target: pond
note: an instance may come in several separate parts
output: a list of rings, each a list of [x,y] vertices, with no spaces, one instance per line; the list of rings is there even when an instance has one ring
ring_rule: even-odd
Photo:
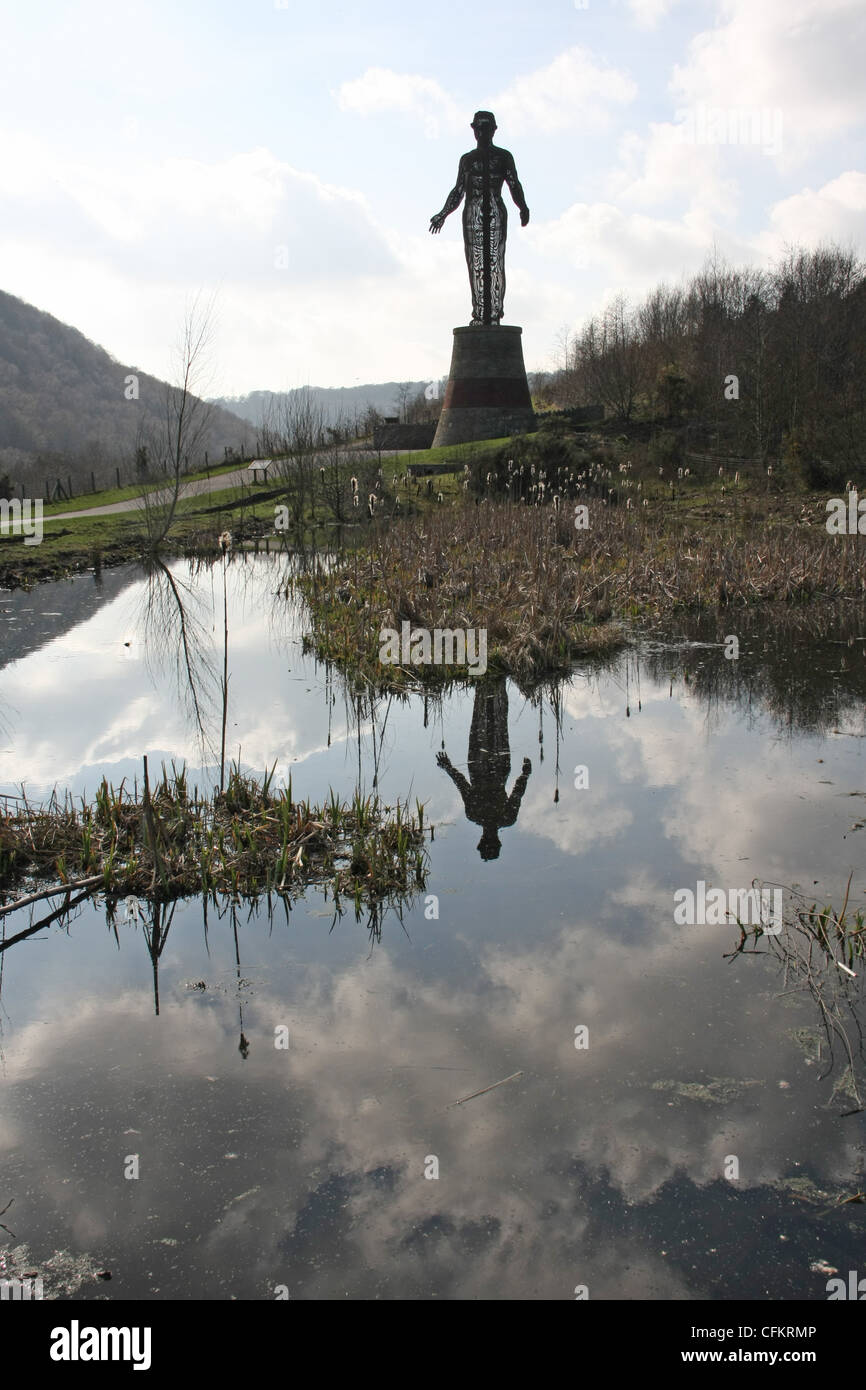
[[[861,966],[850,976],[817,953],[808,976],[794,966],[788,930],[743,941],[736,923],[680,925],[673,914],[677,890],[799,884],[808,904],[832,901],[866,908],[866,741],[863,613],[813,612],[792,627],[752,612],[640,632],[616,657],[575,668],[569,680],[527,695],[505,680],[424,696],[370,699],[304,652],[302,614],[283,597],[285,560],[240,556],[208,568],[179,562],[150,580],[133,567],[0,596],[0,792],[44,801],[54,788],[89,796],[103,778],[133,785],[143,765],[183,764],[202,788],[218,779],[222,716],[220,686],[227,637],[226,755],[314,800],[376,791],[388,802],[418,797],[432,826],[427,885],[408,906],[368,923],[311,891],[287,907],[187,900],[167,909],[128,899],[111,927],[99,897],[0,952],[0,1274],[40,1269],[47,1297],[177,1299],[575,1299],[827,1299],[828,1273],[862,1267],[864,1164]],[[2,944],[50,910],[45,902],[2,918]],[[724,656],[729,633],[739,636],[739,660]]]

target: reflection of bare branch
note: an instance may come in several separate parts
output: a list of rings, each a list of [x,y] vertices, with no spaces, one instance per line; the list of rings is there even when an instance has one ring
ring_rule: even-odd
[[[158,667],[168,652],[173,652],[180,695],[189,699],[197,728],[204,746],[213,751],[206,724],[221,681],[209,652],[210,639],[203,622],[193,611],[192,604],[201,600],[192,588],[178,581],[167,566],[157,557],[147,569],[147,583],[142,608],[142,625],[146,659]]]
[[[72,899],[67,897],[63,904],[50,914],[15,935],[0,942],[0,952],[4,951],[16,943],[29,937],[59,919],[66,917],[73,909],[94,896],[94,887],[91,886]],[[101,875],[92,882],[102,881]]]

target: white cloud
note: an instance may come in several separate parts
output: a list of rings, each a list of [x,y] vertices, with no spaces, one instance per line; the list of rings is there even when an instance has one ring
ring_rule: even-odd
[[[282,161],[262,147],[216,161],[172,158],[131,163],[65,162],[48,147],[6,131],[0,189],[17,228],[57,249],[56,226],[60,217],[69,231],[63,248],[107,267],[134,272],[137,278],[169,280],[188,285],[226,275],[245,283],[273,275],[276,247],[286,246],[289,273],[304,283],[320,275],[329,279],[392,269],[391,253],[360,192],[327,183]]]
[[[551,63],[511,82],[490,102],[499,122],[519,134],[531,129],[548,133],[578,128],[600,128],[608,123],[610,107],[631,102],[637,94],[637,85],[626,73],[594,58],[588,50],[575,45],[557,56]],[[440,123],[452,129],[464,128],[471,115],[437,81],[414,74],[401,74],[385,68],[370,68],[359,78],[343,84],[336,95],[341,109],[369,115],[398,110],[421,118],[431,139],[440,133]]]
[[[721,174],[721,147],[684,143],[681,126],[670,123],[650,123],[646,137],[631,131],[622,137],[619,145],[620,165],[607,177],[608,196],[639,206],[659,205],[677,196],[686,198],[688,206],[701,208],[708,213],[730,215],[739,205],[739,190],[735,179]]]
[[[700,266],[713,239],[715,225],[707,212],[695,209],[678,219],[653,218],[641,213],[627,213],[610,203],[574,203],[560,217],[535,230],[535,242],[545,254],[562,259],[576,268],[602,268],[623,288],[647,289],[658,280]]]
[[[611,107],[628,104],[637,97],[638,86],[626,73],[603,62],[599,63],[587,49],[575,46],[560,54],[547,66],[515,80],[496,97],[493,108],[501,124],[507,120],[508,128],[519,134],[530,129],[548,134],[560,131],[604,127],[609,123]]]
[[[628,8],[639,27],[648,29],[654,28],[675,6],[680,0],[627,0]]]
[[[866,9],[860,0],[744,0],[724,0],[722,22],[692,38],[687,61],[674,67],[670,88],[680,100],[696,105],[780,109],[783,117],[784,141],[779,163],[789,166],[807,157],[816,147],[863,122],[863,53],[866,48]]]
[[[426,133],[430,139],[439,135],[440,122],[450,128],[465,124],[466,117],[453,99],[437,81],[415,74],[401,74],[385,68],[374,67],[366,70],[360,78],[343,83],[335,95],[341,110],[354,111],[366,116],[385,112],[398,111],[423,118]]]
[[[759,237],[759,245],[770,255],[780,254],[786,244],[794,243],[813,246],[822,242],[835,241],[845,244],[852,241],[861,246],[866,242],[866,173],[849,170],[815,190],[808,188],[776,203],[770,211],[770,227]]]
[[[603,790],[595,789],[593,795],[568,807],[566,802],[555,816],[551,816],[548,789],[539,783],[534,794],[527,797],[521,809],[520,818],[521,831],[549,840],[562,852],[579,856],[591,848],[619,837],[633,822],[633,814],[630,808],[621,801],[616,804]]]
[[[220,286],[219,309],[228,336],[243,343],[249,372],[213,390],[302,384],[311,361],[334,360],[334,324],[344,320],[347,285],[352,284],[357,313],[369,323],[377,297],[376,285],[398,279],[406,258],[374,220],[364,196],[295,168],[262,147],[215,161],[169,158],[151,161],[64,164],[49,147],[10,136],[5,140],[9,158],[0,175],[6,217],[0,235],[5,289],[43,307],[109,348],[119,358],[165,377],[171,373],[170,345],[191,286]],[[353,358],[348,351],[351,324],[338,342],[348,350],[340,372],[348,384],[358,376],[356,363],[369,356],[369,336]],[[403,295],[413,294],[411,269],[402,278]]]

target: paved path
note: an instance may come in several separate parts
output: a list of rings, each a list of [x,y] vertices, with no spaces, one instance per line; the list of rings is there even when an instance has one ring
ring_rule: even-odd
[[[187,483],[182,488],[181,499],[212,493],[244,484],[252,486],[248,464],[241,468]],[[124,501],[75,511],[68,511],[44,516],[44,522],[114,514],[144,510],[144,503],[141,496]],[[417,453],[417,450],[381,450],[382,460],[395,459],[405,453]],[[376,457],[376,451],[362,450],[366,462]],[[347,456],[357,452],[347,448]]]
[[[181,492],[182,499],[239,486],[243,483],[250,484],[249,468],[245,466],[240,469],[222,473],[214,476],[189,482],[184,485]],[[77,511],[69,511],[44,516],[44,522],[73,519],[80,517],[92,517],[140,510],[144,510],[144,502],[141,496],[128,500]]]

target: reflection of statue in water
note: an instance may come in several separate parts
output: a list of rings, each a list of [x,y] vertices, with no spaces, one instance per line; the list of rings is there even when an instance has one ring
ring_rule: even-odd
[[[456,184],[448,196],[442,210],[431,218],[430,230],[434,234],[440,232],[445,220],[459,205],[465,194],[463,218],[464,245],[472,295],[472,325],[499,325],[504,311],[505,277],[504,261],[507,232],[507,211],[501,195],[503,182],[507,183],[512,197],[520,212],[522,226],[527,226],[530,216],[511,152],[492,144],[496,123],[492,111],[477,111],[472,122],[478,148],[465,154],[460,159]]]
[[[437,754],[438,765],[443,767],[460,792],[468,820],[482,826],[483,833],[477,849],[484,860],[498,858],[501,847],[498,831],[515,823],[532,768],[529,758],[524,758],[521,772],[510,795],[505,792],[510,770],[510,753],[508,735],[508,702],[506,682],[503,678],[494,683],[477,688],[470,731],[468,758],[469,780],[456,770],[445,752]]]

